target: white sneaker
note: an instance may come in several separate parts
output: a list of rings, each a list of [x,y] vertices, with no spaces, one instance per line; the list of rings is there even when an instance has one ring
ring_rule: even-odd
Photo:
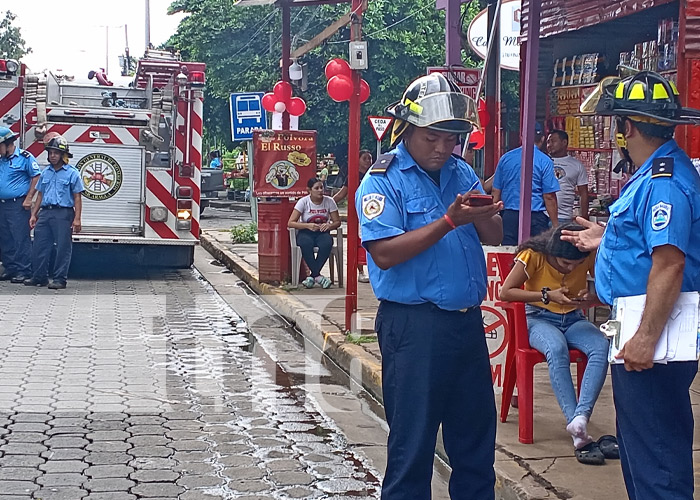
[[[360,272],[358,276],[358,281],[362,283],[369,283],[369,278],[364,272]]]

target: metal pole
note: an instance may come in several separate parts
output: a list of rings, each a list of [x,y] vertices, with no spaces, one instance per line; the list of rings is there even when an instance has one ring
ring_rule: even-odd
[[[461,28],[460,24],[461,18],[461,0],[448,0],[445,9],[445,31],[446,53],[446,65],[448,68],[453,65],[462,65],[461,54],[461,36],[460,38]]]
[[[359,161],[361,106],[360,99],[360,84],[361,76],[359,70],[352,70],[353,92],[349,104],[348,157],[348,167],[347,252],[346,292],[345,305],[345,330],[352,332],[358,331],[360,326],[356,320],[357,304],[357,253],[359,241],[358,235],[359,229],[358,218],[355,208],[355,196],[359,183]],[[351,10],[355,15],[351,21],[351,41],[361,41],[361,31],[363,0],[352,0]]]
[[[150,0],[145,0],[145,41],[146,49],[150,49]]]
[[[381,154],[381,146],[382,142],[381,140],[377,140],[377,143],[375,161]],[[359,169],[359,166],[358,167]]]
[[[537,96],[537,79],[539,56],[539,37],[541,6],[541,0],[530,0],[527,31],[527,41],[525,59],[524,84],[521,89],[524,93],[522,100],[523,104],[521,173],[519,224],[519,243],[527,240],[530,236],[532,183],[534,150],[534,133],[536,118]]]
[[[106,44],[106,50],[105,54],[106,58],[105,63],[105,74],[108,75],[109,73],[109,25],[105,26]]]
[[[484,129],[485,142],[484,153],[484,177],[488,178],[494,173],[499,153],[499,129],[498,124],[499,120],[500,56],[500,21],[501,15],[500,2],[491,0],[488,6],[487,38],[489,42],[489,51],[486,58],[489,62],[484,69],[486,109],[491,119],[489,124]]]
[[[253,174],[254,170],[253,161],[253,141],[246,141],[247,151],[247,162],[249,173],[250,206],[252,220],[257,223],[258,219],[257,198],[253,196],[254,182],[254,178]]]
[[[291,29],[290,13],[291,9],[289,5],[285,2],[281,3],[282,17],[282,81],[289,82],[289,71],[291,47],[291,37],[290,33]],[[290,126],[290,114],[285,110],[282,115],[282,130],[289,130]]]

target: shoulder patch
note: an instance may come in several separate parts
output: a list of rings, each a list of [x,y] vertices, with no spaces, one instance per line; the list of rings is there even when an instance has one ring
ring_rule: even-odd
[[[384,175],[391,165],[396,155],[389,153],[378,156],[377,160],[371,167],[369,171],[370,175]]]
[[[671,177],[673,175],[674,163],[674,159],[671,157],[664,157],[660,158],[653,159],[651,178],[667,177]]]
[[[372,220],[378,216],[383,212],[385,204],[385,196],[381,194],[377,193],[369,193],[371,194],[364,195],[362,199],[362,211],[364,215],[368,220]]]
[[[652,207],[651,226],[654,231],[659,231],[667,227],[671,219],[672,205],[660,202]]]
[[[22,156],[26,158],[31,158],[32,154],[25,150],[22,150],[21,155]]]

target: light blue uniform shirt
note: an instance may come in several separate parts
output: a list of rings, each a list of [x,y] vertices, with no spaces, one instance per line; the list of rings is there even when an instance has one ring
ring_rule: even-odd
[[[464,160],[451,156],[440,171],[440,188],[416,163],[402,143],[390,153],[397,155],[385,174],[374,174],[370,171],[363,179],[356,196],[356,206],[361,226],[361,238],[365,247],[368,242],[396,236],[417,229],[443,217],[449,205],[453,203],[457,195],[466,193],[478,178],[472,169]],[[451,231],[433,246],[409,260],[385,270],[379,268],[368,253],[368,266],[371,283],[377,299],[412,305],[430,302],[445,310],[457,310],[479,305],[485,296],[487,284],[485,258],[474,225],[468,224]]]
[[[56,171],[53,166],[49,166],[42,171],[39,181],[37,185],[37,190],[42,193],[43,197],[41,206],[52,205],[58,205],[62,207],[74,207],[74,201],[73,194],[84,192],[84,187],[78,171],[76,168],[70,165],[65,165]]]
[[[220,158],[213,158],[210,163],[209,168],[216,169],[220,168],[222,167],[222,163]]]
[[[624,187],[618,200],[609,208],[610,215],[596,259],[596,288],[598,296],[605,303],[612,305],[614,298],[645,294],[652,263],[652,252],[655,247],[672,244],[685,254],[685,266],[681,291],[700,291],[700,177],[688,157],[679,147],[675,141],[671,140],[662,145],[639,169]],[[654,158],[670,157],[674,159],[673,174],[669,177],[651,177]]]
[[[500,159],[495,172],[493,183],[493,188],[501,190],[501,198],[504,203],[504,208],[508,210],[520,210],[521,168],[522,146],[505,153]],[[546,211],[542,194],[558,192],[560,189],[559,183],[554,173],[554,167],[553,160],[534,146],[532,185],[531,211],[536,212]]]
[[[32,179],[40,174],[40,170],[36,159],[29,153],[17,147],[14,153],[10,158],[0,158],[0,199],[9,199],[23,197],[28,194]]]

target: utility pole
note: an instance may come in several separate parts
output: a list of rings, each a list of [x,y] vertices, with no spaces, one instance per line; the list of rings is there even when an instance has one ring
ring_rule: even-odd
[[[145,0],[145,41],[146,49],[150,48],[150,10],[150,0]]]
[[[105,27],[105,34],[106,38],[105,47],[105,74],[109,75],[109,27],[107,24]]]
[[[280,5],[282,16],[282,61],[281,68],[282,74],[281,80],[290,83],[289,73],[291,46],[291,19],[290,21],[291,7],[285,0],[282,0]],[[289,130],[290,126],[290,117],[289,113],[286,109],[282,115],[282,130]]]
[[[484,160],[484,178],[486,179],[494,173],[500,151],[500,50],[501,46],[500,35],[500,23],[501,11],[497,7],[498,0],[488,0],[487,27],[487,38],[489,42],[487,54],[485,59],[486,63],[485,72],[482,76],[485,80],[485,91],[486,109],[491,121],[484,131],[485,145],[484,149],[485,155]]]
[[[348,157],[348,177],[347,244],[348,252],[346,277],[345,329],[352,332],[360,329],[356,316],[357,308],[357,259],[359,223],[354,201],[356,191],[359,185],[360,122],[361,118],[360,87],[361,74],[360,70],[352,69],[353,92],[349,102]],[[361,40],[362,17],[364,4],[364,0],[351,0],[351,11],[352,15],[350,36],[351,42]]]

